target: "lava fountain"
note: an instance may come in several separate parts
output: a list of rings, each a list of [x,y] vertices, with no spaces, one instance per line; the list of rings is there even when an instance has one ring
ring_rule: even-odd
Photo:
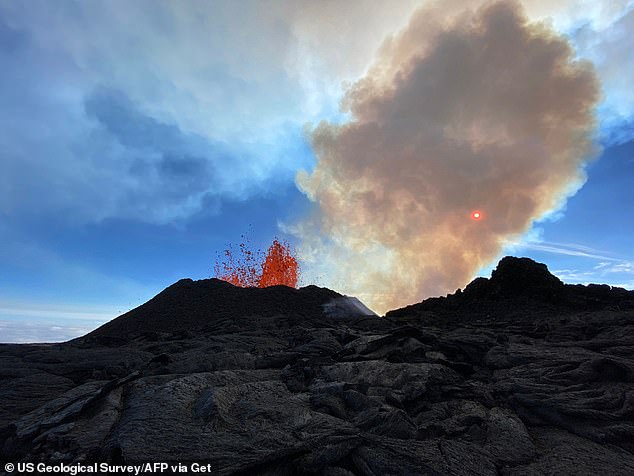
[[[267,251],[266,255],[260,250],[253,250],[249,241],[243,236],[243,242],[239,244],[238,252],[234,253],[232,247],[224,251],[222,260],[217,260],[214,269],[216,278],[221,279],[239,287],[257,287],[261,288],[278,285],[282,285],[297,288],[300,274],[298,261],[293,250],[288,242],[275,239]]]

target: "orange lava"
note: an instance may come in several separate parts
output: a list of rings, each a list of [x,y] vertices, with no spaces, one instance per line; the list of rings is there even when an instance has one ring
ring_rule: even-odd
[[[215,264],[214,268],[216,277],[239,287],[257,287],[261,288],[278,285],[282,285],[297,288],[299,277],[299,265],[292,249],[287,242],[274,239],[265,256],[261,250],[253,251],[248,241],[239,244],[239,253],[234,254],[231,248],[224,251],[224,260]]]
[[[277,285],[284,285],[296,288],[298,283],[298,274],[299,268],[297,259],[292,253],[288,243],[282,243],[275,239],[269,248],[264,262],[262,265],[262,273],[258,285],[260,287],[265,287]]]

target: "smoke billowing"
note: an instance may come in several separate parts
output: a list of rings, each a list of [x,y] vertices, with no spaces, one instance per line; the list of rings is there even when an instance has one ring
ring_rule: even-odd
[[[515,2],[492,2],[442,1],[417,11],[404,31],[385,42],[368,74],[349,88],[342,104],[351,120],[340,125],[323,122],[311,131],[313,145],[318,161],[313,173],[298,175],[298,184],[319,207],[313,216],[296,226],[303,243],[300,250],[309,272],[331,286],[359,297],[379,312],[453,290],[466,284],[481,267],[497,257],[506,242],[528,230],[532,222],[558,207],[584,182],[583,164],[593,156],[594,111],[599,89],[593,70],[587,63],[576,62],[569,43],[542,24],[531,24]],[[480,221],[471,218],[474,209],[483,212]]]

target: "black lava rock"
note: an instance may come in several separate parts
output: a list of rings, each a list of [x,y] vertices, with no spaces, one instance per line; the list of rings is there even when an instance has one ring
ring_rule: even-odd
[[[0,462],[109,462],[113,464],[132,464],[150,461],[210,464],[215,474],[435,475],[634,474],[634,293],[610,286],[565,286],[542,265],[524,258],[503,258],[490,279],[478,278],[460,292],[387,313],[387,318],[366,315],[356,301],[349,306],[336,292],[312,286],[297,290],[288,288],[242,289],[217,280],[179,281],[145,304],[81,338],[62,344],[0,345]]]

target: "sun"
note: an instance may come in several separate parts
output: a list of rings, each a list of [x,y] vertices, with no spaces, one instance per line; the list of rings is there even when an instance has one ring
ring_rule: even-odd
[[[482,217],[482,212],[478,210],[474,210],[471,214],[471,218],[474,220],[480,220]]]

